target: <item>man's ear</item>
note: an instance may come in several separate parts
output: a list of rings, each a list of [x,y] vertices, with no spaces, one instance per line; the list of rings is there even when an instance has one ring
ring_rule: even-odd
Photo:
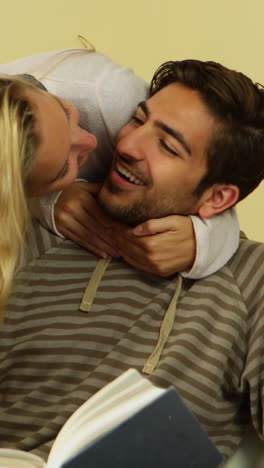
[[[239,188],[235,185],[215,184],[205,191],[201,198],[201,204],[198,212],[201,217],[206,218],[213,216],[213,215],[221,212],[234,205],[238,201],[239,195]]]

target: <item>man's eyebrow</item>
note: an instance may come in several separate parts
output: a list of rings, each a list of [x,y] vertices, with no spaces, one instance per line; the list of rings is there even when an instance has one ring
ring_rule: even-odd
[[[137,107],[142,109],[142,110],[147,117],[149,116],[149,110],[147,106],[146,101],[143,101],[139,103]]]
[[[179,142],[189,155],[191,155],[191,149],[190,147],[184,138],[184,137],[181,132],[178,131],[168,126],[162,122],[160,121],[155,121],[154,124],[173,137]]]
[[[161,129],[170,135],[178,141],[183,147],[190,156],[191,154],[191,149],[181,132],[178,131],[170,127],[163,122],[159,120],[155,120],[157,121],[154,121],[154,125]],[[142,108],[141,109],[148,118],[150,114],[146,101],[143,101],[138,104],[138,108]]]

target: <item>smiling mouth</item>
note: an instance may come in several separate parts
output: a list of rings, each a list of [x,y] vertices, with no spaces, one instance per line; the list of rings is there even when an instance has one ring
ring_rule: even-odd
[[[121,177],[133,184],[136,185],[142,186],[145,185],[143,181],[133,174],[128,170],[121,165],[121,164],[117,162],[116,165],[116,170]]]

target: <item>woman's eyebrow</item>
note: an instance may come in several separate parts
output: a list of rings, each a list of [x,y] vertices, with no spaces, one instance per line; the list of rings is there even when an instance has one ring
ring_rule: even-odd
[[[68,157],[67,158],[64,164],[61,169],[60,169],[58,173],[52,181],[53,182],[54,182],[63,176],[66,171],[68,167],[69,162]],[[54,98],[60,106],[67,118],[67,119],[69,123],[69,115],[67,111],[67,110],[59,99],[54,95],[53,96]]]
[[[68,121],[69,121],[69,114],[67,110],[64,106],[62,102],[54,95],[53,94],[54,99],[55,99],[62,109],[66,116]]]

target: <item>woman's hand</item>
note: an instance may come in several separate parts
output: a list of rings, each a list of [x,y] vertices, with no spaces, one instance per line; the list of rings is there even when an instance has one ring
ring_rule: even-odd
[[[104,258],[108,255],[116,257],[122,256],[126,262],[138,269],[165,277],[177,272],[191,268],[195,259],[196,251],[196,244],[194,231],[191,219],[186,216],[170,216],[159,219],[152,219],[134,228],[116,222],[110,219],[98,205],[94,196],[100,188],[100,184],[92,184],[85,182],[74,182],[71,186],[65,189],[55,205],[54,215],[57,228],[61,234]]]
[[[165,277],[177,272],[190,269],[194,262],[196,254],[196,241],[192,221],[188,216],[179,216],[174,215],[162,218],[149,220],[133,229],[120,225],[114,225],[114,234],[120,254],[126,262],[138,269]]]
[[[100,184],[93,184],[79,181],[81,182],[75,182],[65,189],[58,199],[54,209],[54,216],[57,229],[61,234],[95,253],[101,257],[112,256],[120,256],[116,248],[116,245],[113,240],[111,229],[113,222],[102,210],[98,205],[94,197],[100,188]]]

